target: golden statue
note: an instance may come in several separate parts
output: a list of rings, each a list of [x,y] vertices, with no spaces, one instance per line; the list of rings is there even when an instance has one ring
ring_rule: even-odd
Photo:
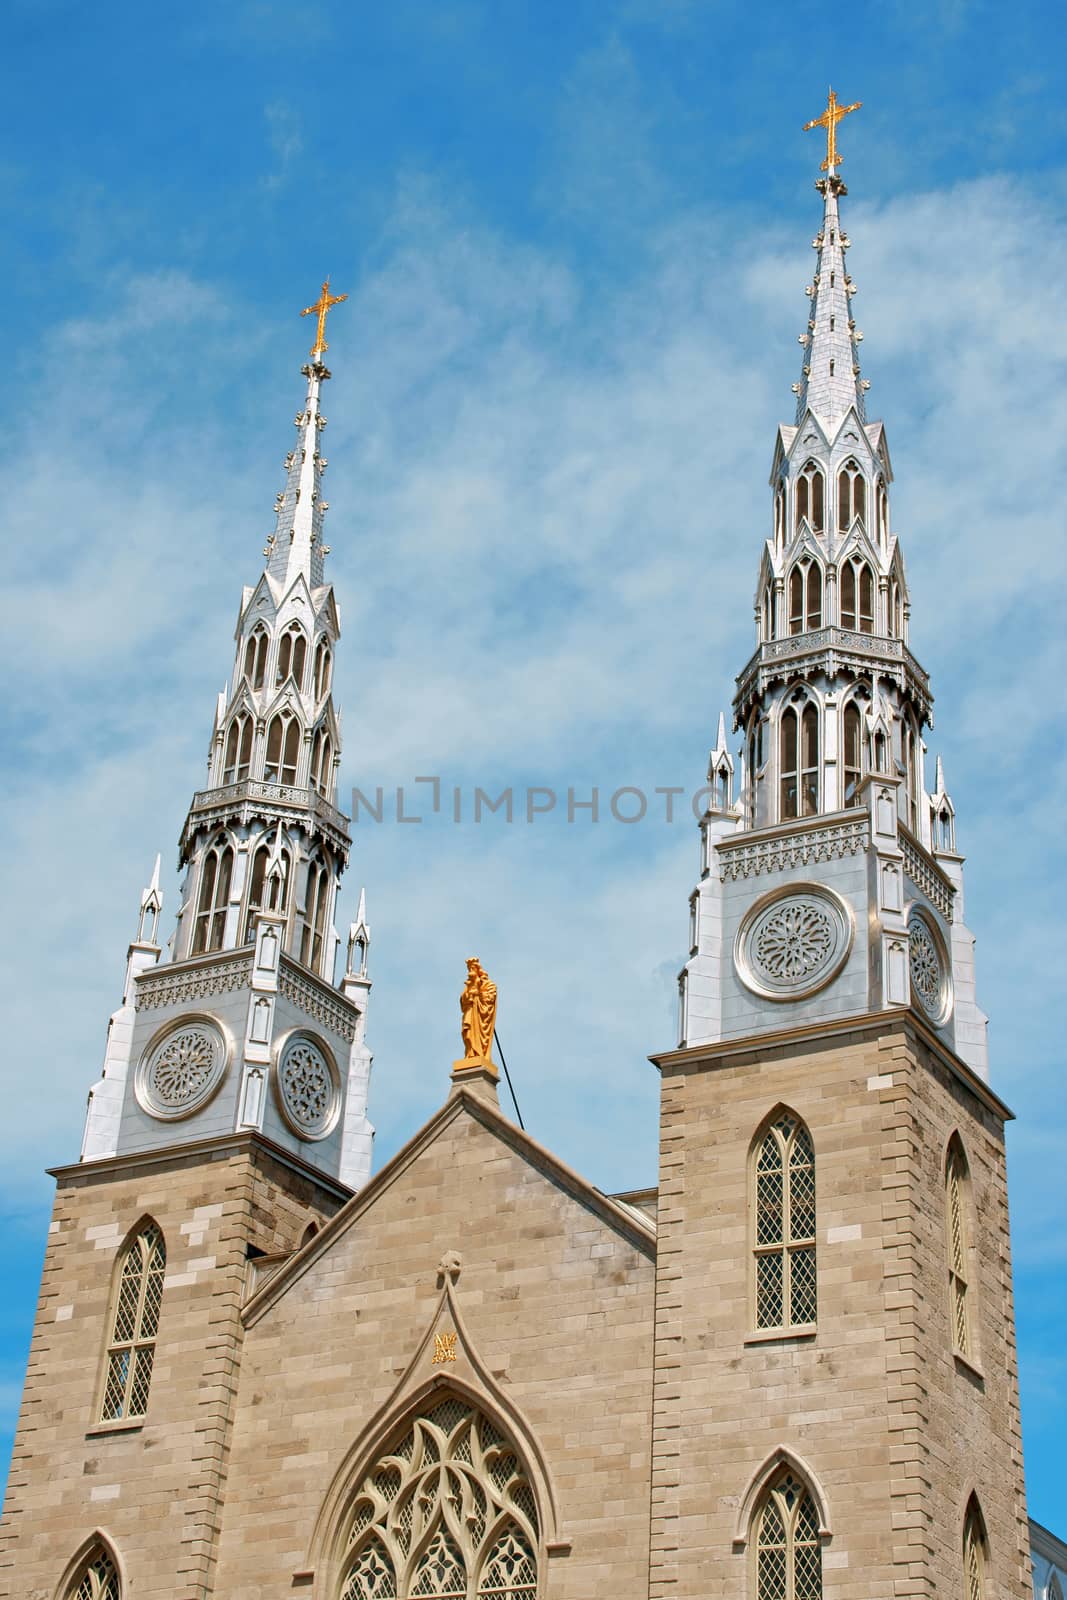
[[[492,1068],[491,1055],[494,1037],[497,1000],[497,987],[490,979],[477,958],[469,958],[467,962],[467,979],[460,998],[462,1021],[462,1036],[465,1052],[464,1060],[456,1065],[465,1067],[480,1066]]]
[[[862,102],[858,102],[845,106],[840,105],[832,88],[830,87],[826,111],[820,116],[804,125],[803,131],[808,131],[816,127],[825,127],[827,131],[827,156],[821,164],[821,171],[833,171],[843,159],[837,149],[836,132],[838,124],[844,117],[861,108]]]
[[[329,291],[329,278],[323,283],[319,301],[301,311],[300,316],[317,315],[317,330],[316,341],[310,352],[313,358],[319,356],[328,348],[325,336],[327,314],[333,307],[347,300],[348,295],[330,296]]]

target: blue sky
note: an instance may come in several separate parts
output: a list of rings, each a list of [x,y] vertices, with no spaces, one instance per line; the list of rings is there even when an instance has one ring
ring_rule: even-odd
[[[6,31],[5,292],[0,301],[7,428],[8,635],[17,661],[3,737],[9,1138],[0,1185],[6,1294],[0,1312],[0,1421],[6,1453],[18,1401],[52,1191],[43,1166],[74,1158],[146,872],[162,849],[170,920],[176,838],[203,762],[242,583],[255,581],[300,389],[308,326],[295,319],[327,272],[351,300],[330,321],[329,536],[344,623],[335,687],[346,716],[342,792],[439,773],[445,785],[698,786],[719,711],[751,646],[751,597],[769,510],[766,481],[776,422],[790,418],[818,213],[818,139],[799,128],[823,107],[827,82],[865,106],[841,130],[870,415],[885,419],[896,471],[894,518],[910,566],[913,648],[933,675],[940,751],[958,816],[996,1088],[1019,1114],[1009,1138],[1025,1445],[1032,1514],[1054,1526],[1065,1400],[1062,1061],[1063,641],[1067,195],[1059,16],[1049,5],[885,4],[836,11],[816,30],[789,5],[650,0],[283,5],[82,6],[9,0]],[[380,1162],[444,1097],[465,956],[476,949],[501,988],[500,1032],[530,1130],[607,1190],[655,1181],[656,1079],[645,1055],[668,1044],[698,847],[693,823],[456,825],[446,815],[416,827],[359,824],[342,917],[365,882],[373,931],[371,1013]]]

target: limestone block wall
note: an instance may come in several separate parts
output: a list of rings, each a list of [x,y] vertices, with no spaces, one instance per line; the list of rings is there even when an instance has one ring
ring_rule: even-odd
[[[653,1276],[652,1243],[644,1219],[615,1208],[515,1136],[456,1101],[304,1253],[249,1303],[217,1589],[232,1600],[295,1592],[337,1600],[343,1571],[332,1550],[329,1505],[340,1504],[388,1433],[391,1398],[402,1384],[409,1404],[436,1378],[478,1398],[493,1417],[504,1403],[523,1417],[559,1513],[540,1503],[542,1600],[611,1600],[644,1594],[647,1578]],[[427,1337],[442,1312],[441,1262],[459,1261],[451,1291],[461,1326],[455,1362],[436,1364]]]
[[[104,1531],[118,1555],[130,1593],[144,1600],[190,1600],[210,1592],[241,1346],[240,1310],[249,1268],[249,1247],[270,1256],[296,1248],[310,1219],[322,1222],[336,1211],[347,1192],[322,1183],[248,1135],[177,1151],[60,1169],[0,1539],[0,1594],[26,1600],[53,1600],[60,1577],[79,1546],[97,1530]],[[149,1215],[162,1227],[166,1246],[166,1270],[148,1409],[141,1421],[100,1424],[104,1353],[110,1331],[116,1258],[130,1231]]]
[[[754,1558],[745,1498],[778,1451],[789,1450],[821,1493],[828,1532],[822,1552],[825,1600],[866,1600],[961,1593],[962,1524],[967,1495],[978,1492],[989,1530],[995,1594],[1023,1600],[1028,1582],[1001,1120],[995,1109],[950,1071],[932,1039],[904,1012],[728,1046],[661,1057],[663,1079],[650,1586],[652,1600],[739,1600],[751,1591]],[[807,1122],[816,1149],[818,1329],[801,1337],[756,1330],[752,1304],[749,1158],[753,1137],[776,1106],[787,1105]],[[946,1142],[954,1126],[962,1130],[974,1178],[983,1378],[953,1360],[949,1332],[943,1167]]]

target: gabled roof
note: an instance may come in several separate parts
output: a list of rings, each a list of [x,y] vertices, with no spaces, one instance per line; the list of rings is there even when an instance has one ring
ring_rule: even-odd
[[[380,1198],[459,1117],[468,1116],[586,1209],[651,1261],[656,1255],[656,1230],[651,1221],[597,1189],[481,1097],[459,1088],[416,1134],[310,1241],[301,1247],[252,1295],[241,1313],[244,1324],[251,1327],[330,1248],[359,1223]]]

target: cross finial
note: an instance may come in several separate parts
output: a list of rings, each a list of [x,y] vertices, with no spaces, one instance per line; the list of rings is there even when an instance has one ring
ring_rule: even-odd
[[[825,127],[827,132],[827,155],[821,166],[821,170],[832,174],[842,159],[837,149],[836,135],[837,125],[844,117],[860,108],[863,102],[856,102],[846,106],[840,105],[831,86],[829,90],[827,108],[819,117],[805,124],[803,131],[808,131],[816,127]]]
[[[329,277],[323,283],[319,301],[301,311],[300,316],[317,315],[317,328],[316,341],[310,352],[313,358],[317,357],[328,348],[325,336],[327,314],[333,307],[347,300],[348,294],[333,296],[329,294]]]

